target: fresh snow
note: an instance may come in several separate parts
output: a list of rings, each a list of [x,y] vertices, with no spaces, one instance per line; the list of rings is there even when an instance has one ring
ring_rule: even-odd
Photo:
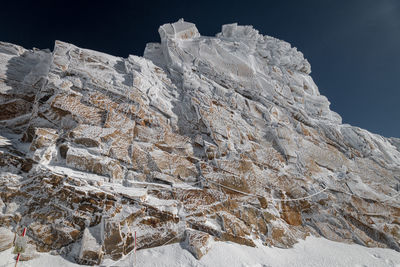
[[[183,250],[179,244],[175,244],[151,249],[137,251],[136,260],[136,266],[186,266],[201,267],[210,266],[214,267],[218,266],[241,267],[265,267],[269,266],[273,267],[282,266],[292,267],[301,266],[313,266],[317,267],[328,266],[342,267],[357,266],[372,266],[376,267],[381,266],[387,266],[400,267],[400,253],[394,251],[389,249],[373,248],[367,248],[359,245],[334,242],[322,238],[308,237],[307,239],[298,243],[292,249],[282,249],[274,247],[269,247],[261,246],[254,248],[233,243],[227,242],[215,242],[208,253],[199,261],[194,258],[187,250]],[[135,258],[131,256],[117,263],[112,266],[133,266]]]
[[[309,237],[305,240],[302,240],[293,247],[289,249],[282,249],[274,247],[268,247],[260,246],[255,248],[239,245],[235,243],[225,242],[214,242],[211,247],[210,251],[199,261],[194,258],[188,251],[183,249],[179,244],[174,244],[148,249],[139,250],[136,254],[136,266],[166,267],[168,266],[215,267],[219,266],[240,267],[276,267],[281,266],[294,267],[298,266],[333,267],[377,267],[381,266],[396,267],[400,267],[400,253],[390,249],[376,248],[369,248],[354,244],[348,244],[330,241],[326,239],[313,237]],[[24,267],[65,266],[80,266],[69,261],[60,256],[55,256],[48,253],[41,253],[38,258],[25,262],[20,262],[17,266]],[[120,261],[114,262],[110,260],[105,260],[103,266],[135,266],[135,258],[133,252]],[[11,253],[13,249],[9,249],[0,253],[0,267],[13,266],[15,255]]]

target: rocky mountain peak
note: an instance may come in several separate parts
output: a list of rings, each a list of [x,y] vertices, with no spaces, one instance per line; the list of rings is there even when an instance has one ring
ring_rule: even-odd
[[[215,37],[201,36],[194,24],[180,20],[174,23],[162,25],[159,30],[161,43],[148,43],[142,57],[119,58],[56,40],[53,52],[46,50],[27,50],[14,44],[0,43],[0,220],[5,234],[25,226],[34,251],[57,251],[82,264],[100,264],[104,258],[118,259],[132,251],[134,232],[138,237],[138,249],[179,242],[198,258],[208,252],[209,240],[230,241],[250,246],[265,245],[288,247],[308,235],[322,236],[331,240],[400,250],[399,220],[400,210],[398,187],[400,180],[400,160],[399,139],[382,137],[362,129],[341,123],[341,117],[329,108],[329,102],[319,91],[310,74],[312,68],[301,52],[286,42],[261,34],[251,26],[225,25]]]

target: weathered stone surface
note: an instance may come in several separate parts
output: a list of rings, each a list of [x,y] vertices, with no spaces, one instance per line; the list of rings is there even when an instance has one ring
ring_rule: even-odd
[[[302,225],[302,219],[301,214],[298,208],[298,207],[292,205],[284,202],[282,205],[282,218],[290,225],[297,226]]]
[[[121,231],[119,222],[105,219],[102,223],[102,232],[104,235],[103,240],[104,252],[108,255],[113,259],[116,260],[122,257],[124,252],[124,244],[123,239],[121,235]]]
[[[32,142],[30,146],[30,150],[32,154],[32,159],[37,162],[46,163],[50,161],[56,154],[55,151],[55,147],[56,141],[59,135],[57,134],[56,130],[48,128],[36,128],[35,131]]]
[[[121,167],[118,161],[107,157],[92,154],[83,149],[70,147],[66,154],[66,165],[81,170],[94,173],[101,175],[107,176],[113,179],[120,180],[124,177],[123,169]]]
[[[259,197],[258,199],[260,203],[261,208],[266,209],[268,206],[268,202],[265,197]]]
[[[250,234],[250,230],[243,221],[239,219],[235,216],[231,214],[224,211],[222,212],[218,212],[218,218],[222,227],[222,229],[226,232],[235,236],[242,237],[243,237]]]
[[[186,229],[183,244],[184,248],[191,252],[195,258],[199,260],[202,257],[207,253],[210,248],[210,243],[211,237],[209,234],[191,229]]]
[[[236,243],[243,245],[254,247],[256,246],[252,240],[248,238],[238,236],[233,234],[227,233],[223,233],[221,237],[221,240],[224,241],[228,241]]]
[[[31,111],[32,105],[32,104],[22,99],[15,99],[17,100],[12,100],[8,102],[2,103],[0,105],[0,110],[2,111],[0,115],[0,120],[7,120],[15,118],[28,113]]]
[[[0,127],[7,127],[9,131],[20,134],[25,130],[32,112],[35,96],[37,92],[44,84],[50,67],[51,55],[50,51],[42,50],[27,50],[19,46],[7,43],[0,42]]]
[[[30,147],[30,150],[33,151],[45,147],[49,147],[49,146],[54,144],[58,137],[56,130],[52,129],[41,128],[37,128],[35,131],[35,135]]]
[[[78,262],[81,264],[90,265],[96,265],[101,263],[102,258],[103,254],[102,251],[101,246],[97,241],[95,237],[91,234],[88,228],[87,228],[83,231],[83,235],[81,241],[81,247],[80,249]]]
[[[71,253],[71,247],[80,246],[81,255],[74,255],[78,262],[86,264],[101,264],[103,252],[105,258],[118,259],[133,250],[133,237],[136,230],[138,248],[148,248],[182,240],[184,231],[195,256],[200,258],[207,250],[205,244],[212,238],[254,246],[253,238],[267,245],[289,248],[299,239],[311,234],[320,235],[335,241],[399,249],[399,202],[400,152],[398,138],[386,138],[352,126],[342,124],[340,116],[329,109],[329,102],[319,91],[310,75],[310,65],[301,53],[287,43],[269,36],[264,36],[250,26],[225,25],[216,37],[201,37],[194,24],[180,21],[160,27],[161,44],[147,44],[143,57],[131,56],[125,59],[55,41],[54,51],[28,50],[12,44],[0,43],[0,107],[2,111],[0,118],[0,224],[11,229],[19,225],[29,225],[27,234],[38,251],[58,250],[62,253]],[[103,227],[96,237],[89,231]]]
[[[14,237],[15,237],[14,233],[7,228],[3,227],[0,227],[0,251],[3,251],[12,247],[13,245]]]

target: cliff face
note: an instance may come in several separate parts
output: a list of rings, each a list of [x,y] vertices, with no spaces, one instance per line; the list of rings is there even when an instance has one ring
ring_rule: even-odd
[[[343,242],[353,242],[367,246],[387,247],[400,251],[400,202],[399,198],[400,166],[400,139],[383,137],[353,126],[341,124],[341,117],[329,109],[329,100],[320,94],[310,75],[310,65],[301,53],[284,41],[261,35],[251,26],[225,25],[216,37],[201,37],[194,24],[181,21],[160,26],[161,43],[151,43],[146,46],[144,57],[130,56],[125,59],[77,47],[57,40],[53,51],[29,50],[7,43],[0,43],[0,222],[3,227],[15,231],[25,226],[32,246],[39,251],[57,250],[83,264],[101,263],[103,257],[118,259],[133,250],[133,232],[137,233],[139,249],[180,242],[198,258],[206,253],[210,239],[230,241],[252,246],[259,241],[266,245],[288,247],[309,234]]]

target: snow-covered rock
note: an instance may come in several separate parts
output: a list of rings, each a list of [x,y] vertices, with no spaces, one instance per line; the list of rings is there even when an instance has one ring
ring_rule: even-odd
[[[8,229],[4,227],[0,227],[0,251],[3,251],[8,249],[12,247],[13,245],[15,235]]]
[[[83,231],[83,235],[81,241],[81,246],[80,248],[78,262],[82,264],[92,265],[95,264],[100,264],[103,255],[102,251],[101,246],[94,236],[93,236],[88,228],[87,228]]]
[[[186,229],[183,243],[183,247],[192,253],[195,258],[199,259],[203,256],[209,251],[212,238],[210,235],[204,232],[199,231],[190,229]]]
[[[121,58],[56,41],[53,52],[46,50],[27,50],[16,45],[0,42],[0,170],[1,224],[11,230],[16,225],[29,227],[27,234],[40,251],[58,250],[62,253],[72,255],[76,244],[82,244],[79,261],[89,263],[83,255],[96,255],[94,262],[100,262],[102,253],[107,258],[117,259],[133,250],[135,232],[137,248],[148,248],[183,241],[185,230],[194,229],[201,236],[252,246],[259,244],[288,247],[309,235],[320,236],[336,241],[357,243],[366,246],[387,247],[400,251],[399,219],[400,213],[399,187],[400,179],[400,139],[382,137],[362,129],[341,123],[341,117],[329,108],[329,100],[321,95],[311,76],[311,67],[301,52],[286,42],[261,34],[251,26],[225,25],[215,37],[201,36],[194,24],[181,21],[160,26],[161,43],[151,43],[146,46],[144,57],[132,56]],[[87,229],[101,228],[96,239],[95,251],[85,244],[95,244]]]

